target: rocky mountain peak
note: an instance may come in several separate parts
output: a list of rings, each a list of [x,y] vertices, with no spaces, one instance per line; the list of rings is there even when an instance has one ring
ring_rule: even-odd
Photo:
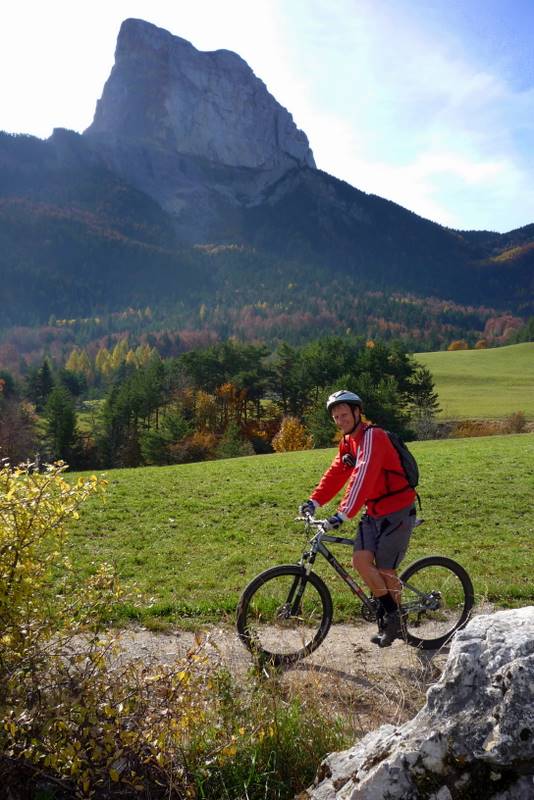
[[[141,143],[176,154],[201,158],[219,165],[282,172],[296,166],[316,167],[306,134],[297,128],[290,113],[278,103],[241,57],[230,51],[201,52],[185,40],[142,20],[128,19],[122,23],[117,43],[114,66],[98,103],[93,122],[85,133],[86,137],[108,143]]]

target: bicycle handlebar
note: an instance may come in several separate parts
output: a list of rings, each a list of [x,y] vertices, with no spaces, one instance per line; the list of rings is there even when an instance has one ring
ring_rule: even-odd
[[[300,515],[295,518],[295,521],[301,521],[305,522],[309,525],[313,526],[322,527],[329,522],[327,519],[318,519],[310,514],[306,513],[304,515]]]

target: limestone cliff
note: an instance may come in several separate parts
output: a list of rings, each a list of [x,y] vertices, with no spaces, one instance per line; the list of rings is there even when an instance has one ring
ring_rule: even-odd
[[[466,628],[454,636],[445,670],[439,682],[429,689],[426,704],[416,717],[399,728],[388,724],[369,734],[349,750],[329,755],[321,765],[315,784],[303,796],[315,800],[457,800],[470,798],[484,800],[531,800],[534,796],[534,712],[532,703],[534,668],[534,606],[475,617]]]
[[[84,135],[109,165],[160,202],[166,209],[180,217],[193,204],[202,206],[206,214],[222,201],[239,204],[254,202],[260,192],[294,167],[314,168],[315,164],[306,135],[297,128],[290,113],[276,101],[242,58],[231,51],[200,52],[188,42],[144,21],[128,18],[120,28],[114,66],[97,106],[93,122]]]

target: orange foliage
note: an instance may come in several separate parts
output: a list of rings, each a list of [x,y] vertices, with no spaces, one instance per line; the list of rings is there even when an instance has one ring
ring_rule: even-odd
[[[451,342],[447,349],[450,351],[466,350],[470,348],[469,347],[466,341],[462,339],[463,340],[456,340]]]

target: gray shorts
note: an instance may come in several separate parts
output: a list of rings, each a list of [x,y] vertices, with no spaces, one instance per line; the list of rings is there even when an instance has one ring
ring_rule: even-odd
[[[416,522],[416,507],[412,505],[398,511],[374,519],[365,513],[359,522],[358,529],[354,544],[354,551],[362,550],[371,551],[375,554],[375,563],[378,568],[387,569],[396,569],[402,560],[407,550],[412,532]]]

